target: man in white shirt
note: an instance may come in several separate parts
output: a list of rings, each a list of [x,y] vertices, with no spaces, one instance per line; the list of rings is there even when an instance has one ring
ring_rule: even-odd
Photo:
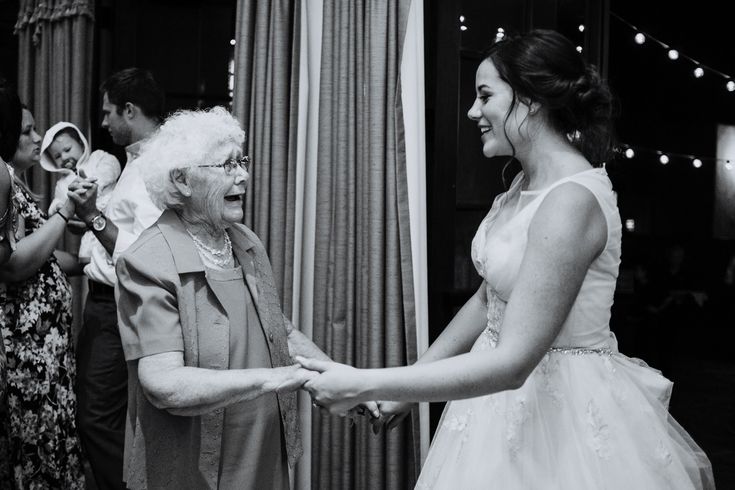
[[[127,368],[119,335],[114,290],[116,282],[115,263],[120,254],[126,250],[145,229],[157,221],[162,211],[151,202],[136,162],[141,143],[156,131],[162,120],[164,101],[163,92],[148,71],[129,67],[113,75],[100,86],[103,97],[103,116],[102,127],[108,130],[115,144],[126,146],[127,161],[104,212],[98,212],[94,198],[85,203],[77,198],[77,214],[94,233],[99,241],[92,250],[90,263],[83,269],[89,280],[89,293],[86,301],[82,327],[77,346],[77,368],[78,431],[97,484],[99,489],[125,489],[122,477],[124,437],[127,401]],[[70,185],[71,192],[84,181],[76,181]],[[87,192],[96,193],[96,185]]]

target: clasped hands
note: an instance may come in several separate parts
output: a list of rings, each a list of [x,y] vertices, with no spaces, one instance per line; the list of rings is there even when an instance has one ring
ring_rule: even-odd
[[[410,412],[412,404],[403,402],[381,401],[372,401],[370,391],[370,370],[359,369],[336,362],[305,358],[298,355],[295,360],[305,369],[311,373],[308,380],[301,387],[311,395],[313,405],[327,410],[334,415],[353,417],[355,413],[360,414],[368,414],[373,428],[373,432],[377,434],[381,428],[392,429]]]
[[[67,197],[74,204],[76,217],[77,215],[80,220],[69,220],[69,226],[73,231],[76,230],[80,232],[86,231],[86,225],[98,212],[96,204],[98,188],[95,177],[86,177],[83,170],[80,170],[79,176],[70,183],[68,187]],[[53,211],[49,210],[50,214]]]

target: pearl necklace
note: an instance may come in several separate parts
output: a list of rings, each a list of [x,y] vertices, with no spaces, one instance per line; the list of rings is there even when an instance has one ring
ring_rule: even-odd
[[[224,234],[224,238],[225,244],[224,249],[220,250],[215,249],[205,244],[190,231],[185,229],[192,239],[199,253],[201,258],[207,262],[220,268],[224,268],[228,266],[233,258],[232,247],[231,241],[227,233]]]

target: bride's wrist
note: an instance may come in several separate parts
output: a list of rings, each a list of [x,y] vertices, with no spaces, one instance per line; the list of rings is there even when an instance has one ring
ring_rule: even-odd
[[[376,400],[376,394],[379,390],[380,386],[380,375],[381,373],[379,369],[361,369],[361,375],[362,379],[360,384],[361,388],[359,396],[361,402],[368,401]]]

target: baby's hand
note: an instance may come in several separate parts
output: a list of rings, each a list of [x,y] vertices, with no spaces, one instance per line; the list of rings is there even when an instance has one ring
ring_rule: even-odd
[[[95,182],[97,181],[97,177],[88,177],[84,169],[79,169],[78,172],[78,176],[83,179],[89,182]]]

